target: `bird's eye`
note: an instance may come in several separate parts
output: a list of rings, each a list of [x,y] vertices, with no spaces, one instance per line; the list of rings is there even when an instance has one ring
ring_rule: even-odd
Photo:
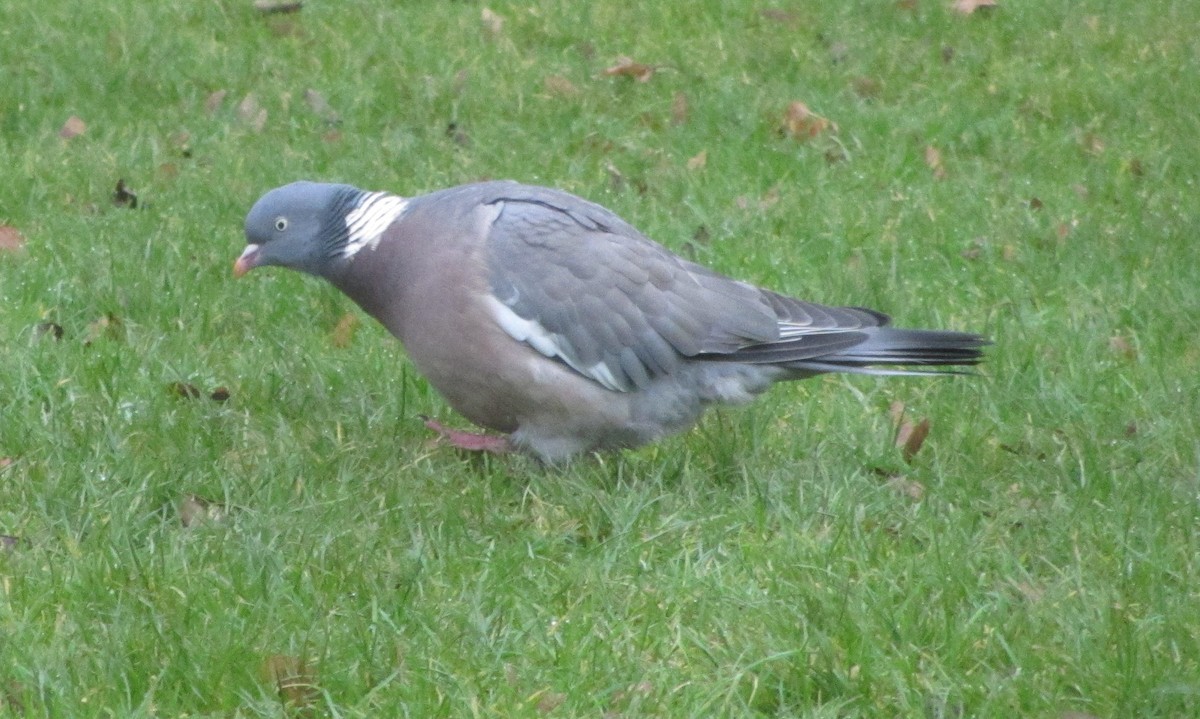
[[[277,217],[274,224],[276,230],[281,232],[287,229],[288,225],[288,220],[284,217]]]

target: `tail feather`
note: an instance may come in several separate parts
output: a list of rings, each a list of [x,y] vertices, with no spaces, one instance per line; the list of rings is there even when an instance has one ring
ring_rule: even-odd
[[[841,372],[882,375],[930,374],[961,374],[965,371],[941,368],[948,367],[970,367],[982,361],[982,350],[990,342],[980,335],[953,331],[903,329],[887,327],[858,331],[866,339],[852,346],[819,356],[776,362],[779,366],[803,372]]]

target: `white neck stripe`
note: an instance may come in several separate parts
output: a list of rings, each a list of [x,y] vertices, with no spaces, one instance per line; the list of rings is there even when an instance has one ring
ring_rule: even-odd
[[[345,218],[348,235],[347,242],[341,253],[347,258],[352,257],[365,247],[375,248],[385,230],[407,210],[408,200],[404,198],[384,192],[374,192],[364,196],[358,207],[348,213]]]

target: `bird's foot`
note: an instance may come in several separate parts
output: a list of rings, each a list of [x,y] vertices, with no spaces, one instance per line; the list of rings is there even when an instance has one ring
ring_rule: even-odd
[[[436,433],[441,441],[453,447],[466,451],[493,454],[504,454],[513,451],[512,445],[506,437],[457,430],[446,427],[436,420],[429,418],[423,418],[424,426]]]

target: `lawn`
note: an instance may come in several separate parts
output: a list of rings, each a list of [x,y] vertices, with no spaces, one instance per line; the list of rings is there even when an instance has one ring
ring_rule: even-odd
[[[1200,5],[1192,0],[1019,3],[962,14],[948,0],[644,3],[307,1],[299,12],[264,14],[250,0],[49,2],[0,4],[0,468],[0,715],[71,717],[1048,717],[1200,717],[1200,250]],[[650,447],[547,469],[521,457],[471,458],[432,443],[421,415],[467,428],[411,368],[400,346],[328,285],[270,269],[233,280],[245,211],[267,189],[304,177],[411,194],[490,177],[558,186],[609,206],[656,240],[720,271],[811,300],[878,307],[902,325],[980,331],[995,340],[979,376],[944,378],[823,377],[776,388],[752,407],[711,412],[697,429]],[[927,441],[909,458],[894,444],[898,423],[931,422]]]

